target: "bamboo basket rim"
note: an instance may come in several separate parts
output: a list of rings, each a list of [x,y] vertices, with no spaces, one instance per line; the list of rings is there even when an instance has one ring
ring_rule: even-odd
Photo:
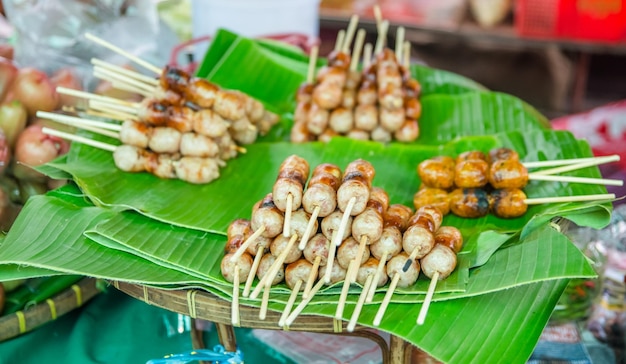
[[[89,277],[85,277],[68,288],[47,300],[26,309],[4,316],[0,316],[0,342],[14,338],[31,331],[66,314],[83,305],[102,291],[96,285],[97,279]]]

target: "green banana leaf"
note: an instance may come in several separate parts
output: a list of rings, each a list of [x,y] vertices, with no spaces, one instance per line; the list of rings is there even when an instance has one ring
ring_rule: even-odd
[[[127,173],[119,171],[114,165],[110,153],[75,143],[65,163],[57,160],[47,166],[68,172],[84,193],[96,204],[121,210],[132,209],[158,221],[224,235],[230,222],[237,218],[250,218],[252,205],[272,190],[279,166],[288,155],[297,154],[308,160],[312,167],[321,163],[334,163],[343,168],[350,162],[358,158],[364,158],[372,163],[377,173],[373,184],[383,188],[388,192],[391,202],[412,206],[412,198],[420,183],[416,171],[417,164],[424,159],[439,155],[455,155],[465,150],[476,149],[485,151],[498,146],[510,147],[518,151],[523,161],[592,156],[587,144],[574,138],[569,132],[543,130],[523,133],[515,132],[488,136],[461,138],[441,146],[391,144],[387,145],[337,138],[327,144],[313,143],[294,145],[287,143],[259,143],[249,146],[247,154],[229,162],[218,180],[206,185],[195,185],[176,180],[163,180],[146,173]],[[600,228],[608,224],[611,204],[585,203],[563,203],[559,204],[531,206],[524,216],[513,219],[502,219],[491,215],[477,219],[467,219],[449,215],[444,223],[458,227],[466,238],[491,230],[503,233],[513,233],[521,231],[524,235],[554,217],[572,217],[578,224]],[[525,190],[529,198],[607,193],[603,186],[553,182],[536,182],[529,183]],[[601,177],[596,166],[570,173],[578,176]]]

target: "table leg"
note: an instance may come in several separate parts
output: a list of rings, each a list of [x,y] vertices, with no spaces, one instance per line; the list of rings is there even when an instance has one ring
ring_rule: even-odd
[[[411,353],[410,350],[407,350],[407,345],[406,341],[401,338],[391,334],[390,339],[390,364],[399,364],[410,363],[410,357]]]
[[[233,326],[219,323],[214,323],[217,330],[218,338],[220,342],[227,352],[234,352],[237,350],[237,346],[236,339],[234,331]]]

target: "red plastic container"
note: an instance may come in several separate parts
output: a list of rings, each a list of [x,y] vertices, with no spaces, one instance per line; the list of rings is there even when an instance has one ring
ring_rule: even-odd
[[[583,40],[591,40],[613,42],[626,41],[626,0],[516,0],[515,24],[517,32],[520,36],[543,38],[561,38]]]

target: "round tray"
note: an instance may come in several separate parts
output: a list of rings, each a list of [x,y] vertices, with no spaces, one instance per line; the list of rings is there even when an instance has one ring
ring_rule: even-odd
[[[0,316],[0,342],[13,338],[37,328],[79,307],[97,295],[100,291],[96,286],[96,279],[92,278],[84,278],[64,291],[49,299],[25,310],[20,311],[4,316]]]
[[[199,290],[166,290],[124,282],[112,281],[114,287],[130,296],[150,304],[195,318],[214,322],[220,331],[220,326],[231,327],[231,303],[208,292]],[[406,350],[407,344],[404,340],[393,335],[389,344],[380,336],[367,327],[356,325],[354,332],[347,332],[348,322],[324,316],[301,314],[287,330],[361,336],[370,339],[380,346],[383,354],[383,363],[406,363],[411,350]],[[239,309],[240,313],[240,326],[245,328],[278,330],[287,329],[277,325],[282,312],[268,310],[265,320],[259,319],[259,308],[241,304]]]

